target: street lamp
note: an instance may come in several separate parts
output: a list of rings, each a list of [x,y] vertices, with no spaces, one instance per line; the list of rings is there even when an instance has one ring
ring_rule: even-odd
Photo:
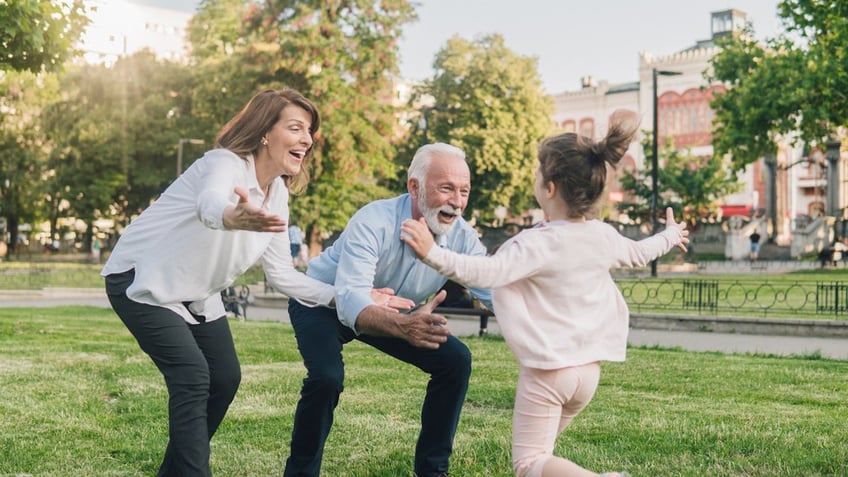
[[[184,144],[188,143],[189,144],[200,145],[204,144],[204,141],[200,139],[196,139],[180,138],[178,144],[178,149],[176,169],[176,173],[177,177],[181,174],[182,170],[183,156],[183,148]]]
[[[652,79],[653,91],[652,95],[653,105],[652,164],[651,179],[652,179],[651,200],[652,234],[658,233],[658,219],[657,215],[658,195],[658,99],[657,76],[673,76],[682,74],[682,72],[661,70],[654,68],[652,71]],[[657,277],[657,258],[651,262],[651,277]]]
[[[827,170],[827,182],[826,186],[828,195],[826,212],[828,216],[836,216],[839,210],[840,200],[840,171],[838,166],[840,161],[841,153],[841,142],[834,138],[830,138],[825,142],[826,152],[826,157],[828,165]]]
[[[435,106],[424,106],[422,110],[422,116],[419,120],[418,125],[422,132],[422,145],[428,144],[428,135],[427,135],[429,120],[429,113],[435,110],[440,112],[442,108]]]

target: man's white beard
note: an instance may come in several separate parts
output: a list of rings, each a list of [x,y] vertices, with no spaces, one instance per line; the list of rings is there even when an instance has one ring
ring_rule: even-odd
[[[437,235],[446,235],[451,231],[456,222],[446,223],[440,222],[438,216],[441,211],[448,213],[452,213],[460,217],[462,210],[453,208],[447,205],[437,208],[430,208],[426,206],[426,199],[424,191],[422,190],[418,198],[419,208],[421,213],[425,219],[425,221],[431,231]]]

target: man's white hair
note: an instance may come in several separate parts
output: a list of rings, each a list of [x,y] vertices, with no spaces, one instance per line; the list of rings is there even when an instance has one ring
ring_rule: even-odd
[[[424,187],[425,179],[433,157],[440,154],[445,155],[451,155],[465,161],[465,154],[463,150],[455,146],[444,143],[434,143],[422,146],[417,150],[408,169],[408,178],[417,180],[419,187]]]

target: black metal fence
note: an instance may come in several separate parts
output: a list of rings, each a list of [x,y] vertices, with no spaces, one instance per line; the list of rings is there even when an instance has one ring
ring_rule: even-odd
[[[766,280],[743,279],[733,280],[711,279],[622,279],[616,281],[632,312],[728,316],[808,318],[831,319],[845,319],[848,315],[848,282],[842,281],[823,282],[819,281],[789,281],[770,282]]]
[[[678,315],[694,315],[795,318],[848,319],[848,281],[778,280],[743,278],[737,279],[700,277],[696,278],[674,277],[661,279],[651,278],[618,278],[616,282],[632,312]],[[22,264],[0,263],[0,290],[40,289],[46,287],[66,287],[83,288],[103,286],[99,265],[67,264]]]

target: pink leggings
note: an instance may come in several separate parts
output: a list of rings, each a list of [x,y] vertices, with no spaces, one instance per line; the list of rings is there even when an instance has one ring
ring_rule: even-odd
[[[546,370],[521,367],[516,391],[513,418],[512,453],[513,467],[518,477],[538,477],[547,474],[554,475],[553,468],[557,468],[556,475],[597,475],[565,459],[554,457],[552,453],[558,436],[570,423],[575,416],[589,404],[597,388],[600,376],[600,364],[596,362],[580,366],[551,370]],[[551,462],[548,471],[543,473],[546,466],[552,458],[557,462]]]

